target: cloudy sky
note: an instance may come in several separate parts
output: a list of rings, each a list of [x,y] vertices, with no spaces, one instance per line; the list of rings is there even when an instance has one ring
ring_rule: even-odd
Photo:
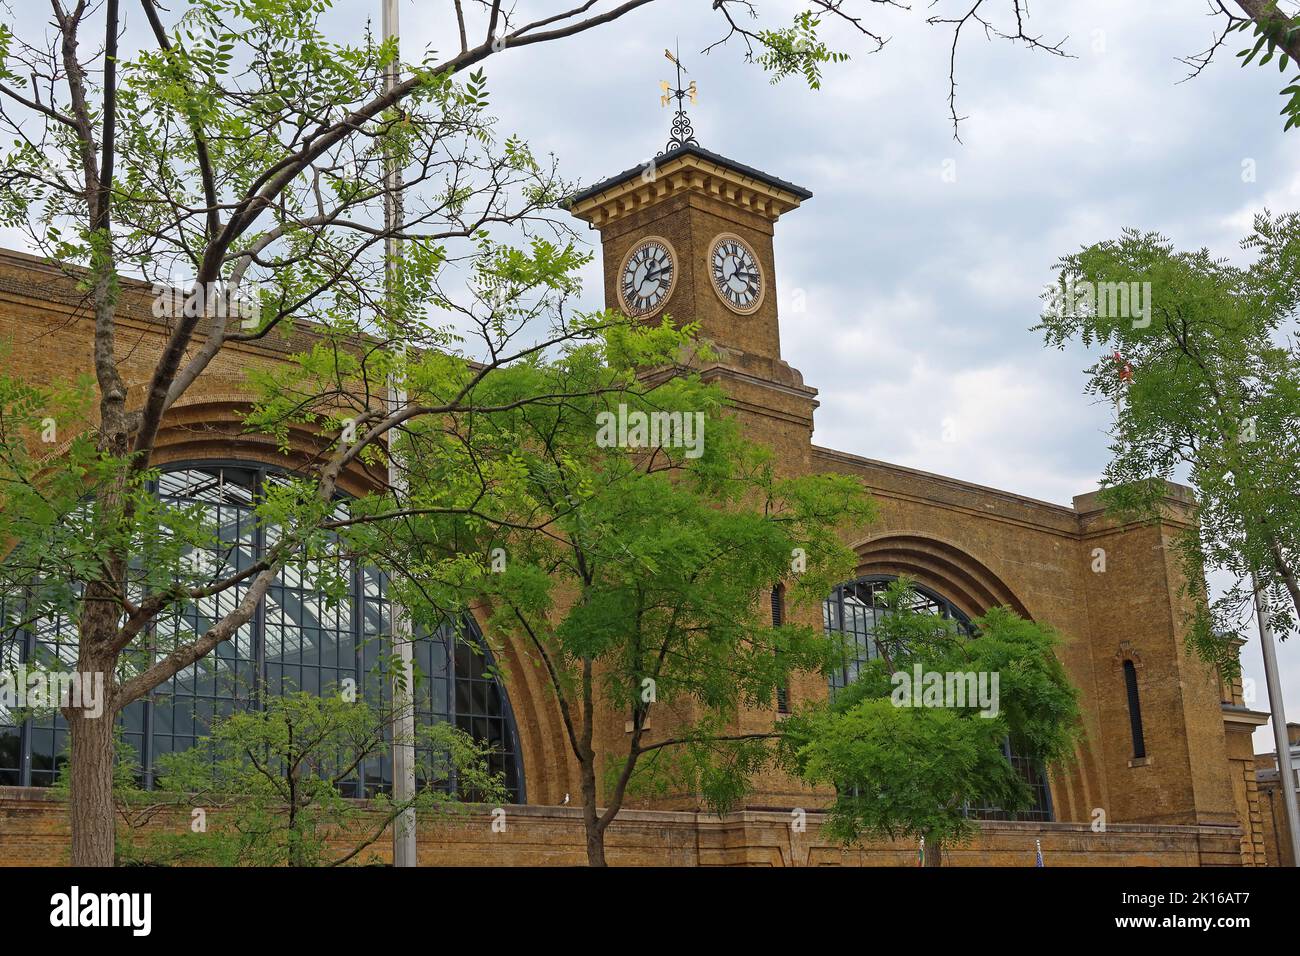
[[[783,355],[822,393],[815,439],[817,443],[1063,504],[1095,487],[1106,457],[1108,409],[1082,396],[1087,354],[1047,352],[1029,328],[1038,316],[1038,295],[1057,256],[1132,227],[1161,231],[1182,247],[1201,247],[1233,259],[1255,211],[1300,208],[1300,131],[1281,133],[1278,71],[1236,66],[1236,39],[1199,78],[1181,84],[1189,69],[1177,60],[1207,48],[1216,32],[1206,4],[1189,0],[1059,0],[1032,4],[1031,31],[1074,55],[1066,60],[968,32],[957,56],[963,143],[954,142],[946,104],[950,28],[927,26],[924,17],[965,12],[967,0],[913,0],[911,11],[867,9],[868,22],[891,40],[879,54],[847,29],[830,34],[853,60],[827,70],[819,92],[792,78],[773,86],[734,41],[704,57],[699,51],[724,32],[709,0],[662,0],[584,36],[509,52],[487,66],[499,126],[558,156],[565,177],[591,183],[643,161],[665,144],[671,114],[658,105],[658,82],[671,76],[662,50],[678,42],[701,96],[691,113],[700,145],[811,189],[815,197],[776,225],[778,301],[802,291],[807,311],[782,315]],[[448,52],[455,42],[441,2],[401,0],[404,49],[409,60],[429,47]],[[377,16],[381,0],[338,0],[329,20],[352,37]],[[1300,646],[1294,641],[1280,648],[1289,714],[1300,721]],[[1267,707],[1258,644],[1245,649],[1245,672],[1259,684],[1257,707]],[[790,0],[759,0],[768,24],[777,25],[795,8]],[[586,305],[602,305],[598,263],[586,270]],[[49,16],[19,3],[17,20]],[[523,0],[521,16],[551,5]],[[1271,737],[1261,731],[1255,749],[1272,750]]]

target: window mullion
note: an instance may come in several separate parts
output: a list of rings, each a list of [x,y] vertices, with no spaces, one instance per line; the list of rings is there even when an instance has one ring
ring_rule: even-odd
[[[257,603],[253,616],[251,637],[254,661],[254,688],[250,704],[252,710],[264,710],[267,685],[266,618],[265,597]],[[256,514],[256,508],[264,491],[266,471],[259,470],[254,473],[253,506],[250,512],[250,517],[254,524],[252,539],[253,544],[251,558],[254,564],[266,554],[266,539],[265,530]],[[238,671],[238,664],[236,659],[236,674]]]
[[[21,723],[19,733],[19,785],[27,787],[31,786],[32,742],[32,719],[29,715]],[[30,626],[24,626],[19,633],[19,658],[21,663],[30,663],[34,651],[34,632]],[[23,587],[19,606],[20,620],[26,620],[29,588]]]

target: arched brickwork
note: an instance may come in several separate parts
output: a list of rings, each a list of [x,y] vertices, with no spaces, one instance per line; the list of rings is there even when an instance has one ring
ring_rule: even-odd
[[[865,541],[855,548],[859,556],[858,573],[906,576],[942,595],[970,617],[979,616],[994,606],[1005,606],[1025,617],[1031,617],[1025,606],[1010,588],[981,562],[953,544],[916,532],[893,532]]]
[[[281,468],[289,472],[302,472],[319,459],[327,446],[315,429],[300,425],[290,426],[288,453],[279,448],[275,438],[264,434],[248,433],[243,421],[249,409],[248,396],[231,393],[205,396],[191,401],[178,403],[169,410],[158,433],[153,458],[154,465],[166,465],[183,461],[214,461],[238,459]],[[348,494],[360,496],[379,489],[384,476],[372,474],[363,465],[354,464],[340,478],[340,489]]]
[[[529,804],[560,805],[565,794],[576,795],[580,789],[577,765],[571,751],[559,706],[543,668],[532,666],[536,657],[513,640],[496,633],[486,625],[492,611],[487,605],[479,605],[473,612],[483,635],[505,676],[504,685],[515,717]]]
[[[898,530],[862,541],[854,547],[859,557],[857,573],[862,576],[874,574],[908,577],[945,598],[971,618],[978,617],[994,607],[1003,606],[1028,619],[1034,617],[1019,596],[983,562],[953,543],[923,533]],[[1086,740],[1076,748],[1073,766],[1050,768],[1049,777],[1054,813],[1057,820],[1089,821],[1093,807],[1100,805],[1097,782],[1100,778],[1095,758]]]

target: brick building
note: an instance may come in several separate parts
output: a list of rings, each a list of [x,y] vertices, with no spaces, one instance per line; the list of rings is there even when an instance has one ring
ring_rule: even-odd
[[[1021,768],[1040,791],[1036,808],[1018,820],[990,819],[972,844],[950,850],[951,863],[1032,865],[1036,839],[1050,864],[1264,865],[1264,833],[1250,734],[1266,717],[1244,707],[1239,686],[1226,686],[1184,646],[1179,571],[1170,543],[1188,515],[1189,489],[1169,485],[1167,522],[1157,527],[1119,524],[1104,514],[1095,492],[1080,493],[1069,508],[891,464],[814,443],[817,390],[782,358],[772,234],[779,219],[811,198],[809,191],[690,144],[669,151],[652,165],[630,169],[573,197],[569,210],[601,234],[607,303],[632,314],[697,321],[717,356],[702,373],[725,388],[750,437],[770,445],[788,474],[838,471],[861,478],[880,505],[879,521],[841,531],[859,556],[858,573],[806,619],[863,638],[875,585],[908,574],[943,613],[972,618],[999,604],[1054,627],[1063,635],[1062,659],[1080,695],[1087,736],[1070,768]],[[440,715],[500,743],[518,802],[507,835],[495,837],[481,820],[429,825],[420,836],[420,860],[431,863],[580,863],[584,858],[579,811],[563,801],[580,787],[555,702],[518,649],[484,636],[509,678],[500,685],[445,640],[424,665],[447,682]],[[846,851],[820,838],[814,811],[804,833],[788,826],[793,807],[814,810],[825,797],[778,776],[764,779],[745,810],[718,819],[693,807],[628,809],[608,834],[610,862],[758,864],[914,863],[916,847],[884,843]],[[268,471],[296,467],[270,440],[241,433],[247,368],[274,365],[312,335],[301,329],[294,340],[231,344],[168,418],[156,461],[172,469],[159,493],[240,512]],[[72,284],[46,263],[15,252],[0,254],[0,363],[40,381],[71,378],[90,369],[91,323]],[[0,713],[0,863],[56,861],[67,835],[58,803],[40,785],[50,782],[61,743],[58,724],[6,726]],[[374,595],[360,579],[352,618],[314,629],[336,644],[332,663],[289,649],[282,635],[263,622],[246,660],[234,651],[229,666],[336,677],[349,666],[337,649],[366,628]],[[143,754],[183,747],[219,703],[220,693],[177,679],[169,702],[141,703],[127,721],[128,736]],[[124,296],[117,344],[137,394],[163,338],[144,288]],[[827,679],[808,673],[788,689],[792,702],[826,697]],[[312,597],[280,590],[272,601],[285,623]],[[742,730],[770,727],[774,712],[750,712]],[[625,728],[611,718],[601,736],[612,742]],[[364,479],[354,477],[348,491],[365,493]],[[31,634],[31,647],[51,635]]]
[[[1276,750],[1271,753],[1257,754],[1256,759],[1260,809],[1267,864],[1273,866],[1295,867],[1296,863],[1294,859],[1282,788],[1282,778],[1278,763],[1278,755]],[[1288,722],[1287,727],[1293,777],[1293,788],[1300,796],[1300,755],[1300,723]]]

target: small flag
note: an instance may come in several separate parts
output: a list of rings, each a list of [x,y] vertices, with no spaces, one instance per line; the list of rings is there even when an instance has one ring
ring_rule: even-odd
[[[1036,839],[1036,858],[1035,867],[1038,868],[1044,867],[1044,861],[1041,848],[1041,841]]]
[[[918,867],[924,867],[925,847],[925,839],[922,835],[920,838],[918,853]]]

